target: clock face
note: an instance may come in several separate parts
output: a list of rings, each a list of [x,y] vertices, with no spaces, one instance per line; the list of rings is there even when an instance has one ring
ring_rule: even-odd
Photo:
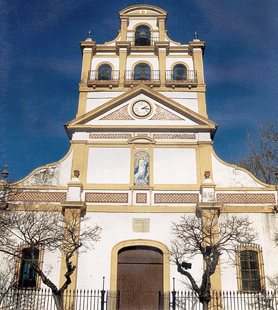
[[[132,107],[132,112],[133,112],[135,116],[140,117],[144,117],[148,116],[151,112],[152,109],[150,103],[146,102],[148,101],[141,100],[136,102],[135,102]]]

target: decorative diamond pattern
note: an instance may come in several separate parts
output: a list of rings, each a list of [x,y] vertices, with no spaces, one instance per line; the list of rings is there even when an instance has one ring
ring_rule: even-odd
[[[85,201],[87,202],[98,203],[128,203],[128,193],[86,193],[85,197]]]
[[[241,203],[276,203],[275,196],[275,194],[217,194],[217,202],[224,203],[232,203],[236,204]]]
[[[158,106],[156,106],[156,111],[155,115],[150,119],[152,120],[183,120],[183,119],[168,111]]]
[[[153,134],[153,138],[156,139],[196,139],[196,135],[194,134]]]
[[[23,191],[25,192],[20,192],[16,194],[13,198],[14,201],[23,202],[61,202],[66,200],[66,193],[64,192],[46,192],[28,191]]]
[[[136,203],[147,203],[147,194],[145,193],[137,193],[136,196]]]
[[[89,134],[89,138],[92,139],[128,139],[132,138],[132,134]]]
[[[102,118],[100,119],[103,120],[133,120],[133,118],[129,115],[128,110],[128,105],[125,106],[117,110]]]
[[[199,201],[199,195],[197,194],[154,194],[154,203],[158,204],[161,203],[169,204],[174,203],[198,203]]]

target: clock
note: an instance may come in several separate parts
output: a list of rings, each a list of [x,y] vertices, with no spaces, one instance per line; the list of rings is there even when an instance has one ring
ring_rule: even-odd
[[[146,117],[151,114],[152,108],[152,107],[150,103],[146,101],[142,100],[140,100],[133,103],[132,107],[132,111],[135,116],[141,118]]]

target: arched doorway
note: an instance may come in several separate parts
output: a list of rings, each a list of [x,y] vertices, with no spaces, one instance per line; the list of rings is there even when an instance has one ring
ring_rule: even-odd
[[[155,247],[147,246],[133,246],[125,247],[119,250],[118,255],[117,278],[117,309],[122,310],[130,310],[128,309],[137,310],[158,310],[163,309],[163,254],[161,250]]]

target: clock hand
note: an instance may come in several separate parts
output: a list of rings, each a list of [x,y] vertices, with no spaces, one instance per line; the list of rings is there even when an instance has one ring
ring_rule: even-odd
[[[143,109],[149,109],[149,107],[147,106],[143,107],[141,108]]]

